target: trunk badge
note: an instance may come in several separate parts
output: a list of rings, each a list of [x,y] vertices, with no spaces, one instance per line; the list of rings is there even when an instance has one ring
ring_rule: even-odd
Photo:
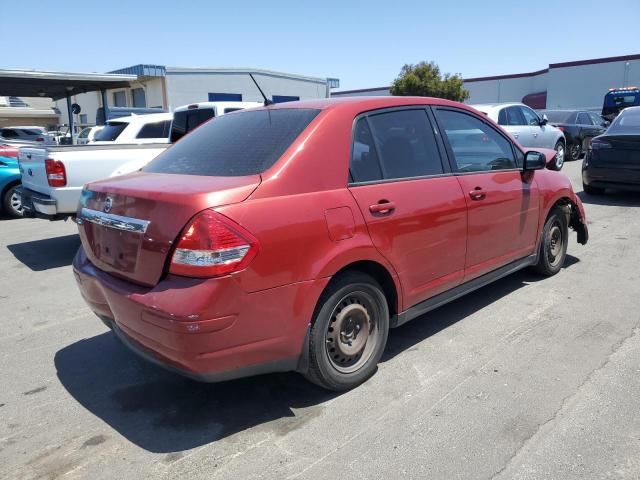
[[[113,201],[111,197],[106,197],[104,205],[103,210],[105,213],[109,213],[111,211],[112,207]]]

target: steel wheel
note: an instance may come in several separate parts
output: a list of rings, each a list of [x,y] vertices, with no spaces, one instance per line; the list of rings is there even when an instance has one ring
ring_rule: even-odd
[[[560,141],[556,144],[555,148],[556,152],[555,161],[555,166],[556,170],[561,170],[562,167],[564,163],[565,155],[565,148],[564,144]]]
[[[564,259],[563,250],[564,241],[562,227],[559,221],[556,221],[551,227],[545,240],[545,248],[548,261],[551,267],[555,268]]]
[[[341,373],[352,373],[356,371],[369,360],[377,343],[378,329],[376,323],[376,319],[372,317],[371,313],[374,300],[367,293],[360,291],[351,293],[343,298],[333,310],[326,334],[326,353],[331,366]]]

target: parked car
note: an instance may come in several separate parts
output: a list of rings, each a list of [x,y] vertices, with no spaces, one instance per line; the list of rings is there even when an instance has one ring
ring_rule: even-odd
[[[196,127],[212,118],[243,109],[261,107],[263,103],[253,102],[201,102],[187,105],[176,108],[174,112],[174,116],[171,128],[170,142],[175,143],[187,133],[195,129]]]
[[[143,115],[135,115],[107,121],[103,127],[95,134],[92,143],[98,144],[105,143],[135,144],[154,143],[169,143],[169,138],[171,123],[173,117],[173,113],[154,113]]]
[[[631,87],[611,88],[605,95],[603,103],[602,115],[606,120],[611,121],[624,109],[628,107],[640,105],[640,88],[633,86]]]
[[[581,110],[541,110],[539,114],[547,117],[550,124],[561,130],[564,134],[566,142],[566,149],[571,160],[578,160],[588,149],[591,141],[593,137],[600,135],[606,130],[606,121],[597,113]]]
[[[540,117],[532,108],[520,103],[503,103],[501,104],[471,105],[476,109],[485,114],[512,135],[520,145],[526,148],[553,148],[556,152],[556,158],[551,167],[556,170],[561,170],[564,163],[566,146],[565,138],[562,131],[548,123],[548,119],[544,115]]]
[[[296,370],[327,389],[344,390],[360,384],[374,373],[386,344],[388,330],[519,269],[531,266],[546,276],[558,273],[565,259],[569,226],[578,232],[578,242],[586,244],[588,235],[585,212],[566,175],[545,169],[547,162],[555,162],[554,150],[526,151],[487,117],[462,104],[441,99],[410,97],[356,97],[287,103],[238,112],[211,120],[171,147],[137,173],[87,184],[76,216],[82,245],[73,263],[77,284],[90,307],[130,348],[151,361],[198,380],[217,381],[266,372]]]
[[[54,138],[48,134],[46,130],[42,127],[34,126],[17,126],[15,127],[4,127],[0,128],[0,136],[4,139],[16,141],[37,142],[47,145],[54,144],[55,142]]]
[[[95,135],[102,130],[105,126],[94,126],[85,128],[78,134],[77,139],[77,144],[80,145],[91,143],[95,140]]]
[[[617,116],[604,134],[594,138],[591,143],[591,147],[586,153],[582,168],[583,189],[588,195],[604,194],[606,188],[625,190],[640,191],[640,107],[630,107],[625,109]]]
[[[21,182],[21,177],[17,162],[18,150],[14,148],[0,147],[0,206],[2,211],[11,217],[18,218],[22,216],[21,198],[19,193],[19,189]]]
[[[83,185],[92,181],[130,173],[140,169],[168,147],[168,137],[148,138],[157,135],[169,135],[167,128],[171,114],[163,113],[126,117],[111,121],[94,137],[95,141],[88,145],[55,147],[34,147],[22,149],[19,157],[23,180],[22,198],[25,217],[53,220],[66,219],[75,215]],[[176,109],[180,111],[189,110],[187,115],[178,114],[178,122],[171,125],[181,133],[172,138],[179,138],[194,129],[213,115],[220,116],[239,109],[239,102],[214,102]]]

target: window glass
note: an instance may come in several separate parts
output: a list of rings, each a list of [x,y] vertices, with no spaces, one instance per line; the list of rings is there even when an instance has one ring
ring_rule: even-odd
[[[213,108],[205,108],[199,109],[186,110],[174,113],[173,122],[171,126],[171,133],[170,140],[172,143],[177,141],[185,135],[190,132],[203,123],[214,117],[215,113]]]
[[[83,138],[83,139],[88,137],[89,133],[91,130],[91,128],[85,128],[78,134],[78,138]]]
[[[0,131],[0,135],[1,135],[6,138],[17,138],[18,136],[17,132],[11,129],[3,129]]]
[[[144,125],[139,132],[136,138],[167,138],[169,132],[170,120],[155,122]]]
[[[208,94],[208,101],[212,102],[217,101],[242,101],[242,94],[230,93],[217,93],[213,92]]]
[[[229,107],[224,109],[224,113],[230,113],[236,111],[241,110],[244,108],[238,107]]]
[[[527,125],[525,118],[520,108],[513,106],[515,107],[510,107],[506,108],[507,114],[507,125],[512,126],[522,126]]]
[[[238,112],[232,115],[223,115],[203,125],[154,159],[142,170],[157,173],[217,176],[239,176],[259,174],[271,167],[317,115],[321,111],[314,109],[275,109]]]
[[[600,126],[604,126],[604,122],[603,118],[599,115],[595,113],[589,112],[589,114],[591,118],[594,125]]]
[[[524,107],[515,107],[520,109],[521,110],[525,120],[525,124],[531,126],[539,126],[540,124],[540,120],[536,113],[532,110],[530,108]]]
[[[627,134],[640,135],[640,109],[631,109],[627,110],[623,110],[614,120],[607,131],[610,134]]]
[[[591,125],[592,123],[590,117],[587,113],[583,112],[580,112],[577,117],[577,124],[582,125]]]
[[[382,180],[382,173],[373,137],[366,118],[362,117],[357,121],[354,134],[354,140],[352,150],[352,157],[350,167],[350,172],[353,182],[365,182],[378,180]]]
[[[571,123],[572,117],[574,118],[574,112],[561,110],[544,110],[539,113],[547,115],[549,122],[560,123]]]
[[[135,88],[131,90],[131,91],[133,106],[134,107],[146,107],[146,97],[145,92],[143,88]]]
[[[94,138],[95,141],[115,141],[116,139],[129,124],[125,122],[114,122],[110,121],[105,125],[103,129],[96,134]]]
[[[506,125],[508,124],[507,115],[506,109],[502,109],[499,111],[498,124],[501,125]]]
[[[376,145],[379,149],[378,153],[383,177],[385,179],[407,178],[420,176],[442,174],[443,170],[433,131],[430,124],[425,109],[405,110],[370,115],[368,119]]]
[[[274,103],[281,103],[300,100],[299,96],[278,95],[273,95],[272,99]]]
[[[118,92],[113,92],[113,102],[115,107],[125,107],[127,106],[126,97],[126,92],[124,91],[116,91]]]
[[[437,115],[451,148],[459,172],[475,172],[517,168],[514,158],[511,143],[486,123],[469,114],[455,111],[437,109]]]

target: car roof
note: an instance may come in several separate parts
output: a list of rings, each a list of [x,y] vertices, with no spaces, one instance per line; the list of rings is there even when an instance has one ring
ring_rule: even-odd
[[[211,102],[194,102],[190,104],[180,106],[173,110],[177,112],[185,111],[191,109],[198,109],[219,107],[224,108],[250,108],[263,106],[263,103],[259,102],[248,102],[220,101],[215,101]],[[198,107],[193,107],[194,104]]]
[[[152,113],[154,114],[133,115],[125,117],[120,117],[108,120],[107,123],[149,123],[168,120],[172,120],[173,116],[173,113]]]

